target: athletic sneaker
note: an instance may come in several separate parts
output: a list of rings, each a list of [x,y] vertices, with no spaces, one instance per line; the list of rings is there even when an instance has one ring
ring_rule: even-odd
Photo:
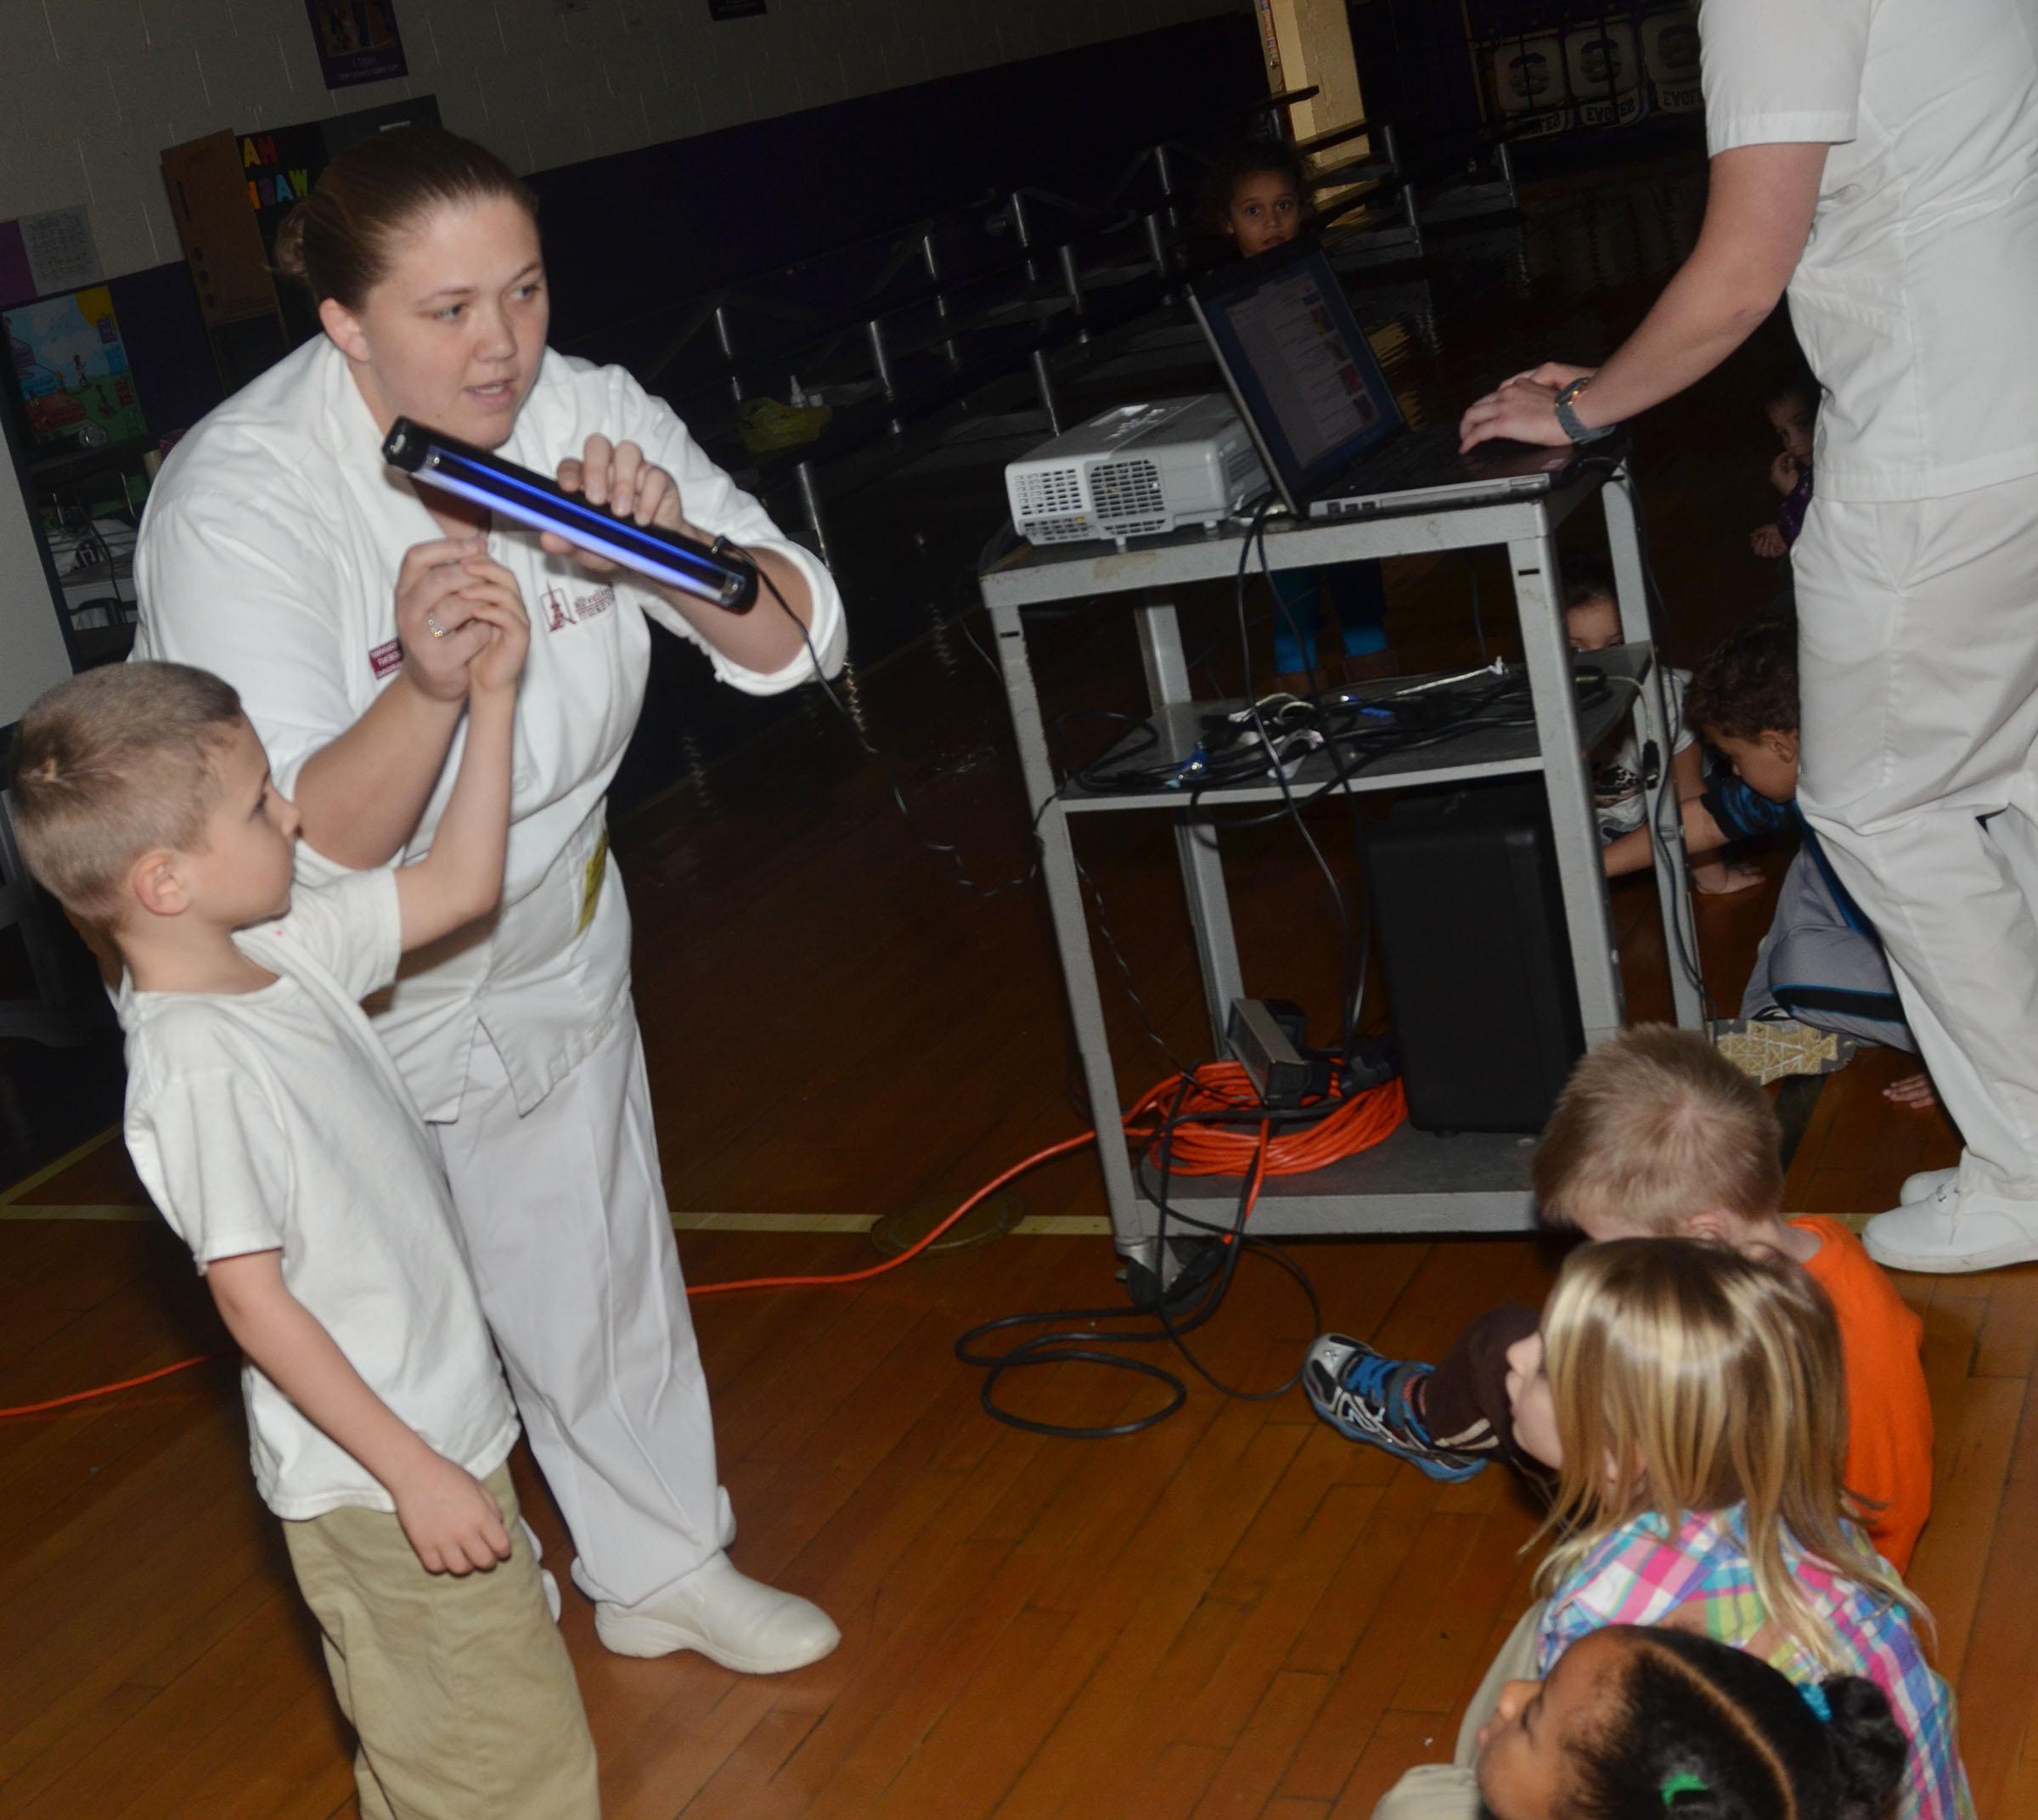
[[[1390,1360],[1361,1341],[1335,1333],[1318,1337],[1304,1361],[1303,1383],[1310,1401],[1319,1415],[1348,1439],[1372,1445],[1415,1465],[1433,1479],[1454,1483],[1472,1478],[1488,1463],[1485,1455],[1463,1453],[1436,1445],[1410,1404],[1410,1391],[1434,1368],[1422,1361]]]
[[[1786,1018],[1715,1020],[1710,1030],[1717,1049],[1759,1085],[1789,1076],[1827,1074],[1845,1067],[1860,1048],[1859,1040]]]

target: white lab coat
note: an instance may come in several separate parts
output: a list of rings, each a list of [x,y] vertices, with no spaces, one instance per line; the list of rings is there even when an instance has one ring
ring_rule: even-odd
[[[628,980],[629,920],[622,890],[606,874],[604,797],[640,712],[651,620],[693,640],[690,624],[646,585],[592,578],[541,550],[536,533],[510,526],[492,532],[489,553],[518,578],[533,628],[520,696],[504,906],[493,927],[414,957],[375,1023],[437,1139],[474,1276],[532,1445],[574,1535],[574,1579],[591,1597],[626,1609],[651,1606],[730,1541],[735,1519],[718,1483],[712,1417],[672,1232]],[[206,418],[167,461],[144,518],[136,558],[142,614],[136,654],[202,665],[236,685],[286,794],[307,757],[352,725],[397,673],[393,591],[404,551],[442,534],[409,484],[380,460],[379,435],[339,350],[322,338],[296,352]],[[780,551],[804,575],[814,601],[810,636],[825,668],[838,667],[846,641],[841,600],[829,575],[698,449],[677,417],[622,372],[548,353],[503,456],[547,474],[594,433],[635,442],[675,477],[690,522],[746,546]],[[707,652],[720,679],[753,694],[789,689],[813,673],[808,655],[763,675]],[[402,859],[426,851],[458,769],[457,743]]]
[[[405,550],[443,534],[409,482],[380,459],[379,435],[340,350],[319,336],[208,415],[166,461],[145,512],[135,561],[142,614],[135,655],[187,662],[217,672],[238,687],[286,796],[307,758],[353,724],[397,673],[394,586]],[[610,1028],[627,989],[629,922],[621,893],[588,871],[604,836],[603,801],[644,702],[651,621],[699,644],[690,623],[651,589],[623,575],[598,579],[541,550],[536,532],[498,524],[488,553],[516,576],[532,622],[532,649],[521,688],[504,907],[493,933],[406,975],[375,1020],[428,1120],[456,1117],[476,1022],[505,1061],[521,1111],[527,1113]],[[813,594],[812,640],[828,669],[838,666],[846,642],[841,598],[824,566],[780,534],[767,513],[701,452],[675,414],[618,367],[599,368],[549,351],[502,457],[548,474],[593,433],[637,442],[676,479],[690,521],[746,547],[774,549],[798,567]],[[754,673],[707,650],[719,679],[756,695],[790,689],[813,673],[804,651],[775,673]],[[458,769],[459,740],[400,861],[427,852]]]
[[[2031,331],[2031,301],[2038,293],[2038,7],[2030,0],[1706,0],[1698,10],[1709,149],[1714,154],[1755,144],[1823,144],[1829,147],[1811,233],[1789,283],[1791,322],[1827,394],[1820,415],[1815,466],[1817,499],[1880,503],[1950,497],[2038,473],[2038,366]]]

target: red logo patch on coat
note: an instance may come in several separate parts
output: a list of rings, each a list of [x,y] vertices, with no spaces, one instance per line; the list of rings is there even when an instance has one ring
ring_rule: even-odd
[[[369,650],[369,657],[373,675],[378,681],[386,678],[401,667],[403,660],[403,648],[399,640],[392,639]]]
[[[558,632],[610,611],[615,604],[614,587],[605,585],[570,602],[564,590],[556,586],[548,587],[539,599],[548,632]]]

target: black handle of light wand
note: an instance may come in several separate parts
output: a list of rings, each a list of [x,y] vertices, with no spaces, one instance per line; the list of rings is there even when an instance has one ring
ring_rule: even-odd
[[[712,547],[657,527],[636,525],[566,493],[546,477],[401,416],[395,420],[382,447],[385,459],[399,470],[534,528],[550,532],[575,544],[735,613],[747,613],[755,604],[758,583],[755,566],[721,542]]]

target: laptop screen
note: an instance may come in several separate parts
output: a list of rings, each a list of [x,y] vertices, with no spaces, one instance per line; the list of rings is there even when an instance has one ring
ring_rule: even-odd
[[[1243,413],[1257,431],[1277,484],[1291,504],[1405,426],[1401,414],[1326,257],[1314,248],[1270,254],[1196,287],[1204,325]]]

